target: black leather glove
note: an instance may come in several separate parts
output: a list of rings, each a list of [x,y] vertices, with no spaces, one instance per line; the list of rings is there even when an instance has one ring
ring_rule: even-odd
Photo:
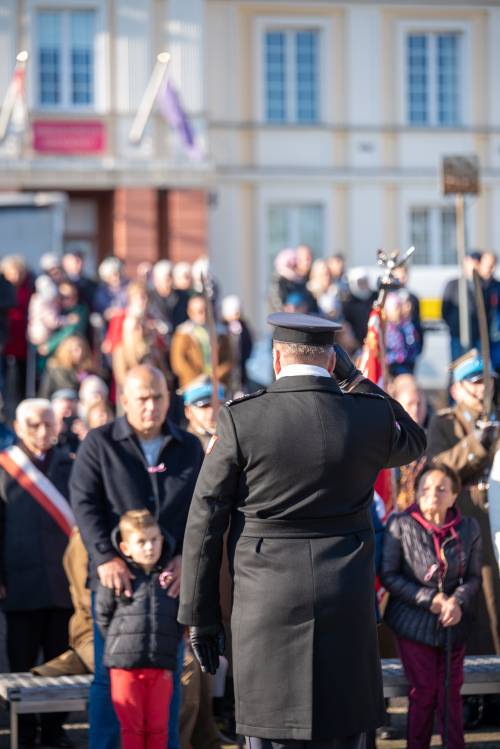
[[[336,362],[333,374],[334,374],[339,386],[342,390],[347,389],[361,373],[354,364],[345,350],[338,344],[334,344],[334,348],[336,355]]]
[[[225,634],[223,626],[220,623],[215,625],[199,626],[193,626],[189,628],[191,644],[194,654],[200,665],[203,673],[215,674],[219,664],[219,656],[223,654],[225,647]]]
[[[489,450],[497,440],[499,433],[499,422],[477,422],[476,435],[482,446],[487,450]]]

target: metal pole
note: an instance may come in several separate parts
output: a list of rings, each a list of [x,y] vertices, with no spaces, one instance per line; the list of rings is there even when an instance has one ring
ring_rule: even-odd
[[[470,328],[469,305],[467,286],[467,279],[465,275],[465,227],[464,204],[464,195],[456,193],[455,197],[456,217],[456,236],[457,258],[460,270],[459,285],[458,289],[459,299],[459,315],[460,343],[464,352],[470,349]]]
[[[444,693],[444,704],[443,749],[448,749],[449,743],[449,723],[450,719],[449,704],[450,681],[451,671],[452,632],[451,625],[445,629],[445,670]]]
[[[21,83],[20,78],[23,72],[29,57],[28,52],[22,51],[16,55],[16,64],[14,74],[5,96],[0,112],[0,143],[5,138],[15,105],[17,97],[25,95],[20,87]]]
[[[137,145],[141,142],[146,125],[163,82],[164,78],[170,58],[170,53],[164,52],[157,55],[156,63],[144,93],[129,134],[129,140],[132,144]]]

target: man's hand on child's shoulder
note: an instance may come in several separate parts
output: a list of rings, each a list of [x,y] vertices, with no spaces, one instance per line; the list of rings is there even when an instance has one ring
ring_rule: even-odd
[[[101,584],[105,587],[114,589],[116,597],[119,597],[123,592],[126,597],[132,597],[132,587],[131,580],[135,577],[123,559],[117,556],[111,560],[102,564],[97,566],[97,573]]]
[[[162,572],[160,576],[160,585],[167,590],[167,595],[173,598],[177,598],[180,592],[181,574],[181,565],[182,559],[181,555],[173,557]]]

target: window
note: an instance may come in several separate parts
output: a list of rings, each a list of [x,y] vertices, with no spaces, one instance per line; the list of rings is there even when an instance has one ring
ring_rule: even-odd
[[[291,122],[307,124],[319,122],[319,31],[312,29],[288,30],[277,29],[265,31],[264,54],[265,88],[265,117],[269,123],[280,123]]]
[[[407,75],[407,98],[408,120],[411,125],[420,126],[434,125],[439,126],[455,126],[460,124],[460,77],[461,33],[410,33],[406,39]]]
[[[418,207],[410,209],[410,226],[411,244],[415,246],[414,263],[421,265],[431,264],[456,265],[455,209],[451,206],[445,207]]]
[[[37,27],[38,99],[39,106],[71,108],[91,107],[94,102],[94,62],[95,10],[66,10],[62,11],[42,10],[37,13]]]
[[[308,245],[317,257],[323,255],[324,245],[324,207],[320,204],[272,204],[268,206],[267,221],[268,256],[270,269],[277,253],[285,247],[293,247],[303,244]]]

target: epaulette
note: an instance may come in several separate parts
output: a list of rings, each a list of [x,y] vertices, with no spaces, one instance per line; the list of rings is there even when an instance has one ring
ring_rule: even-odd
[[[436,416],[443,416],[450,415],[453,413],[454,409],[452,407],[448,407],[436,411]]]
[[[227,406],[231,406],[242,402],[259,396],[267,392],[266,388],[261,388],[254,392],[242,395],[240,397],[228,400],[225,404]]]

